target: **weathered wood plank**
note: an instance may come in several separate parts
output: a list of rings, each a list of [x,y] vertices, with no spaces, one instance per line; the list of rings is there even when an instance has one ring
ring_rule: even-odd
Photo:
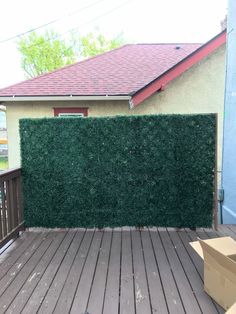
[[[151,313],[151,308],[149,291],[148,287],[146,274],[146,270],[144,262],[142,246],[140,234],[140,232],[136,230],[132,230],[131,232],[132,246],[133,261],[134,269],[134,273],[135,293],[136,313],[139,314],[147,313],[147,314]]]
[[[13,229],[17,226],[18,222],[18,214],[17,203],[16,192],[15,185],[16,183],[15,178],[10,181],[9,182],[10,203],[10,207],[12,222],[12,229]]]
[[[159,313],[164,314],[168,313],[168,309],[164,294],[163,287],[160,276],[159,268],[156,262],[156,260],[154,254],[152,243],[150,237],[149,231],[147,230],[141,232],[141,237],[144,256],[147,275],[149,290],[151,302],[152,312],[155,313]]]
[[[3,232],[2,216],[2,209],[0,206],[0,242],[3,237],[4,237]]]
[[[219,225],[219,229],[218,227],[220,234],[221,232],[222,236],[229,236],[236,240],[236,234],[230,229],[232,228],[230,228],[226,225]]]
[[[3,255],[7,256],[0,265],[0,276],[2,272],[0,283],[0,291],[2,288],[2,298],[0,298],[0,308],[5,305],[4,309],[0,309],[0,313],[48,313],[65,314],[69,313],[110,314],[150,314],[161,313],[165,314],[202,313],[223,313],[222,309],[213,302],[203,291],[203,262],[188,243],[192,240],[196,240],[198,236],[205,238],[214,237],[216,233],[206,229],[189,230],[176,232],[171,229],[159,228],[159,234],[156,228],[140,231],[123,228],[122,232],[117,230],[101,232],[102,231],[87,230],[82,238],[82,231],[73,230],[45,233],[35,233],[25,232],[23,237],[16,240],[14,250],[8,248]],[[226,230],[234,231],[228,225]],[[8,275],[16,272],[12,277]]]
[[[111,246],[112,232],[113,231],[105,231],[104,234],[101,247],[97,264],[93,282],[90,295],[87,309],[86,309],[88,313],[102,313],[103,311],[104,298],[106,285],[106,281],[108,269],[110,253]]]
[[[48,233],[45,234],[40,234],[33,243],[24,253],[17,261],[17,263],[13,264],[11,268],[4,274],[6,275],[2,277],[0,281],[0,296],[4,293],[7,288],[16,277],[22,270],[25,265],[36,252],[39,248],[47,239]]]
[[[179,294],[174,277],[173,278],[173,273],[168,260],[164,249],[159,235],[156,228],[152,228],[154,229],[150,229],[150,235],[154,250],[155,257],[157,262],[162,283],[164,290],[164,295],[165,293],[169,313],[174,314],[176,313],[183,314],[185,313],[183,306],[182,301]]]
[[[21,177],[17,177],[16,179],[17,185],[17,199],[18,205],[19,217],[18,215],[19,219],[19,222],[22,222],[24,220],[23,205],[22,190]]]
[[[122,230],[122,248],[121,267],[120,298],[120,314],[136,314],[135,309],[134,288],[134,279],[132,255],[131,242],[131,235],[130,230]]]
[[[236,238],[236,225],[228,225],[228,227],[235,235]]]
[[[62,260],[63,260],[68,249],[76,233],[72,230],[70,230],[66,235],[57,251],[38,284],[27,303],[22,311],[22,313],[26,314],[26,313],[30,314],[37,313],[38,310],[40,306],[43,301],[46,294],[61,264]]]
[[[6,262],[10,257],[11,256],[16,254],[16,252],[23,254],[23,250],[24,251],[20,246],[27,243],[27,239],[31,238],[32,240],[32,235],[36,233],[28,232],[24,232],[17,238],[13,240],[11,241],[13,242],[9,242],[9,246],[7,246],[5,250],[0,254],[0,269],[4,264],[3,262],[7,263]]]
[[[179,291],[181,296],[181,297],[186,313],[196,313],[200,314],[201,312],[195,296],[192,291],[191,287],[187,278],[180,262],[173,246],[171,242],[168,234],[165,229],[165,231],[159,231],[160,237],[162,241],[171,268]]]
[[[6,245],[12,240],[18,237],[20,232],[21,231],[25,229],[24,226],[24,222],[22,222],[22,223],[18,225],[18,226],[11,230],[11,232],[1,240],[0,245],[0,249],[1,249]]]
[[[221,236],[220,232],[209,228],[203,228],[203,230],[207,235],[209,238],[216,238]]]
[[[119,306],[119,300],[120,278],[120,273],[121,251],[121,231],[115,230],[114,229],[113,234],[111,248],[109,268],[108,269],[107,282],[105,295],[104,300],[104,305],[103,314],[118,314]]]
[[[73,314],[78,314],[78,310],[82,313],[86,312],[87,307],[88,303],[91,286],[96,268],[97,262],[99,255],[102,240],[104,232],[100,231],[96,231],[94,236],[92,242],[88,255],[80,280],[71,309],[70,313]]]
[[[3,228],[2,229],[2,234],[4,238],[7,234],[7,227],[6,210],[6,204],[5,191],[4,182],[0,182],[1,201],[2,203],[2,224]]]
[[[7,207],[6,205],[7,222],[7,233],[11,233],[10,232],[12,229],[12,205],[10,197],[11,193],[10,182],[12,181],[6,181],[6,199]]]
[[[54,309],[61,292],[69,272],[72,265],[77,252],[80,246],[80,244],[83,238],[84,232],[80,231],[81,232],[77,232],[63,260],[53,281],[50,287],[50,289],[46,295],[37,313],[41,313],[44,314],[48,313],[52,313]]]
[[[86,231],[80,247],[78,251],[73,264],[71,268],[62,291],[55,308],[54,313],[61,314],[69,313],[76,291],[78,285],[80,281],[81,275],[82,272],[85,264],[90,246],[94,235],[94,231]]]
[[[17,276],[13,275],[15,272],[10,274],[14,276],[14,279],[1,296],[0,299],[0,314],[5,313],[5,312],[15,297],[16,296],[26,280],[35,267],[39,262],[44,254],[45,253],[52,242],[52,239],[49,233],[49,236],[43,241],[41,243],[37,248],[35,252],[27,262],[21,269]]]
[[[59,231],[61,232],[55,232],[51,233],[52,238],[51,239],[51,243],[49,247],[38,264],[36,266],[30,274],[25,282],[22,282],[23,285],[19,291],[18,295],[16,296],[10,305],[6,313],[10,314],[14,313],[15,314],[19,314],[22,310],[30,297],[36,286],[42,277],[44,273],[52,259],[59,246],[67,233],[64,231]]]
[[[203,261],[201,258],[195,251],[191,246],[192,245],[188,244],[196,239],[190,238],[190,237],[186,231],[180,231],[182,232],[178,232],[178,234],[188,253],[195,266],[196,269],[203,282],[204,278],[203,269]],[[196,238],[197,240],[197,235]]]

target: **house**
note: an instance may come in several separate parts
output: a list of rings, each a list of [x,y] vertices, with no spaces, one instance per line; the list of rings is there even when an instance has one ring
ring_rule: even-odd
[[[225,52],[226,32],[224,31],[203,45],[197,44],[129,44],[122,47],[49,73],[0,90],[0,103],[6,105],[9,149],[9,167],[16,167],[20,165],[20,156],[18,124],[20,118],[34,118],[70,115],[91,116],[122,115],[157,114],[218,113],[219,147],[219,172],[222,140],[225,64]]]

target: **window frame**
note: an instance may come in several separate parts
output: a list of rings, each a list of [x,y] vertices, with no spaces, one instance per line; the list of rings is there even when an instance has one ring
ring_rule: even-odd
[[[61,116],[66,116],[66,114],[71,115],[71,116],[73,115],[77,116],[76,115],[83,117],[87,117],[88,115],[88,108],[86,107],[69,107],[71,108],[63,107],[55,107],[54,110],[54,117],[59,117],[61,113]]]

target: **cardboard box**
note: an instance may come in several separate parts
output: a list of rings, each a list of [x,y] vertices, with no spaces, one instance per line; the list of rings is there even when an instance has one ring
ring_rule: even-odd
[[[229,308],[229,310],[224,314],[236,314],[236,303],[234,303],[234,305]]]
[[[227,311],[236,301],[236,241],[229,237],[222,237],[213,239],[203,240],[199,239],[199,241],[194,242],[190,243],[195,250],[204,260],[204,290],[220,305]]]

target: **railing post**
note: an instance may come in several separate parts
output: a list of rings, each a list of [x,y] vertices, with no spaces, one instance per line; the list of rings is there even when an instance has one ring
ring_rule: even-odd
[[[22,192],[21,177],[19,177],[16,179],[16,183],[17,189],[16,187],[17,192],[18,206],[19,213],[18,218],[19,216],[19,222],[23,221],[24,220],[23,209],[23,197]]]
[[[7,228],[6,211],[6,200],[5,187],[5,183],[3,182],[1,182],[0,185],[1,198],[2,204],[2,233],[3,237],[1,238],[4,238],[7,234]]]
[[[0,189],[1,197],[0,220],[0,249],[4,245],[10,240],[18,236],[20,231],[24,230],[23,209],[22,199],[21,182],[21,170],[20,168],[14,169],[0,173]]]

